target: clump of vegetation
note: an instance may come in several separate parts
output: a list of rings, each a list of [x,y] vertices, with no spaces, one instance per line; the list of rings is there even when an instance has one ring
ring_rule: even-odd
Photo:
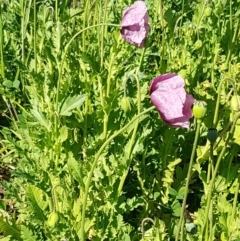
[[[123,0],[115,1],[100,1],[5,0],[0,2],[0,180],[0,241],[32,241],[59,240],[63,241],[90,240],[182,240],[238,241],[240,236],[239,175],[240,116],[239,97],[240,58],[239,51],[239,1],[169,1],[154,0],[138,1]]]

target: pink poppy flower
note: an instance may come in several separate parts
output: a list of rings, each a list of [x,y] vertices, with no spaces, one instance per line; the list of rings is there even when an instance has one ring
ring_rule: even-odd
[[[191,107],[194,101],[193,97],[185,91],[184,87],[185,83],[182,77],[173,73],[169,73],[167,74],[161,75],[155,78],[152,82],[150,88],[150,94],[151,100],[153,104],[158,110],[161,117],[163,121],[169,125],[174,127],[178,127],[189,128],[189,119],[193,117]]]
[[[148,17],[146,4],[142,1],[136,1],[136,2],[124,11],[123,14],[122,20],[120,25],[122,26],[121,33],[122,37],[128,42],[133,44],[139,47],[143,47],[144,45],[144,41],[146,38],[150,29],[150,27],[148,23]]]

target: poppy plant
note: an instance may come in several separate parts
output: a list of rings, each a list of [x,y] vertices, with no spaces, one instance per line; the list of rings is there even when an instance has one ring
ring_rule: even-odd
[[[121,34],[124,39],[128,42],[133,44],[139,47],[144,47],[144,41],[146,38],[150,29],[150,27],[148,23],[148,17],[147,8],[146,4],[142,1],[136,1],[136,2],[124,11],[121,23]]]
[[[185,83],[182,77],[173,73],[169,73],[167,74],[161,75],[153,79],[150,88],[150,94],[151,100],[153,104],[158,110],[161,117],[163,121],[169,125],[174,127],[178,127],[189,128],[189,119],[193,117],[191,107],[194,102],[194,98],[190,94],[186,93],[184,87]]]

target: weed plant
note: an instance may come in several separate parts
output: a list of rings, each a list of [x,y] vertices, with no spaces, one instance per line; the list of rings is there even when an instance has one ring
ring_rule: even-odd
[[[123,41],[120,24],[123,11],[132,4],[133,0],[60,0],[1,0],[0,5],[0,132],[0,194],[0,241],[53,241],[100,240],[133,241],[143,240],[240,241],[239,168],[240,124],[239,119],[240,35],[239,26],[240,0],[229,0],[195,1],[147,0],[150,30],[143,49]],[[207,104],[206,115],[201,119],[191,118],[189,129],[171,127],[162,121],[157,110],[150,101],[149,87],[153,78],[164,73],[176,73],[184,78],[186,91],[196,99]]]

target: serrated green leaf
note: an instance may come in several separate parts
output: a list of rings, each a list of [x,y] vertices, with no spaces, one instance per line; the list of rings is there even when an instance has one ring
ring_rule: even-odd
[[[30,201],[32,207],[32,211],[35,215],[36,218],[44,222],[46,219],[45,215],[44,214],[42,209],[45,207],[46,207],[45,202],[43,199],[43,191],[36,187],[37,186],[31,185],[30,185],[27,190],[27,194]]]
[[[83,188],[84,188],[83,177],[81,172],[81,168],[79,162],[76,161],[72,156],[72,154],[69,154],[68,161],[67,166],[68,164],[69,171],[75,180],[79,182],[82,187]]]
[[[47,120],[43,113],[40,112],[36,109],[32,109],[31,112],[36,119],[39,123],[40,124],[46,128],[48,132],[50,131],[51,123],[48,121]]]
[[[25,226],[21,226],[21,238],[25,241],[38,241],[38,238],[35,236],[34,236],[33,232],[26,227]]]
[[[16,240],[21,240],[23,239],[19,238],[20,236],[20,232],[17,227],[13,224],[9,224],[8,222],[3,220],[3,217],[0,216],[0,232],[4,232],[4,236],[5,235],[13,236]]]
[[[75,108],[80,107],[84,102],[86,98],[86,95],[84,94],[82,95],[68,96],[68,97],[64,99],[60,106],[59,115],[62,116],[71,116],[72,112],[71,111]]]

